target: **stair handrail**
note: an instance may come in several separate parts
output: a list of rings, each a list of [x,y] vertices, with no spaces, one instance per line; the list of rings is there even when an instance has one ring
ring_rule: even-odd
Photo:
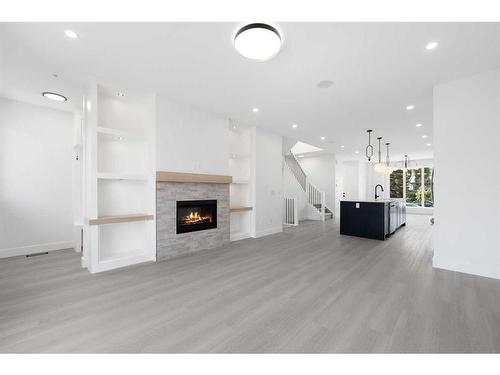
[[[326,213],[326,192],[319,189],[313,184],[309,180],[306,174],[299,163],[294,154],[291,152],[284,156],[286,165],[299,184],[306,193],[306,200],[308,204],[318,211],[320,215],[322,221],[325,221]],[[332,213],[334,212],[330,210]]]
[[[310,205],[319,211],[322,221],[326,220],[325,219],[326,197],[326,192],[320,190],[314,185],[307,180],[307,187],[306,191],[307,195],[307,201],[309,205]]]
[[[289,168],[292,173],[295,177],[304,191],[306,191],[307,181],[307,176],[297,160],[294,154],[290,152],[289,154],[285,155],[285,162]]]

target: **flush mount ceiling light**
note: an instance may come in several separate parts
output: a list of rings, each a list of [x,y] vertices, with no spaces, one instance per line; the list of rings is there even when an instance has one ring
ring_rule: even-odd
[[[56,93],[50,92],[43,92],[42,95],[43,96],[48,99],[58,102],[66,102],[67,100],[68,99],[64,96]]]
[[[72,39],[77,39],[78,37],[78,36],[74,31],[70,30],[66,30],[65,33],[66,36]]]
[[[341,145],[340,148],[343,149],[346,147],[343,145]]]
[[[355,154],[359,154],[359,151],[355,151]]]
[[[431,146],[431,143],[427,143],[426,146]]]
[[[324,140],[327,138],[325,136],[320,136],[322,137],[319,139]]]
[[[422,135],[422,138],[425,139],[429,136],[426,135]]]
[[[418,127],[422,127],[422,123],[418,123],[415,125],[418,129]]]
[[[252,112],[256,113],[259,112],[259,108],[256,107],[252,109]]]
[[[238,30],[234,38],[234,45],[236,49],[242,56],[252,60],[261,61],[266,61],[277,55],[281,47],[281,36],[275,27],[262,23],[253,23],[245,26]]]
[[[406,110],[408,110],[409,111],[414,109],[416,107],[413,105],[408,105],[407,107],[406,105]]]
[[[296,124],[292,124],[292,128],[296,128],[299,126]]]
[[[428,43],[425,48],[427,49],[425,50],[433,50],[438,46],[438,42],[435,41]]]

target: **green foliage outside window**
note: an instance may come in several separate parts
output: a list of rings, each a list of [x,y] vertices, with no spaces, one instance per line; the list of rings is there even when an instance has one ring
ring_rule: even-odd
[[[433,207],[433,196],[432,192],[433,176],[433,168],[419,168],[407,169],[406,171],[399,169],[393,171],[390,176],[390,198],[404,198],[408,206],[422,207]]]

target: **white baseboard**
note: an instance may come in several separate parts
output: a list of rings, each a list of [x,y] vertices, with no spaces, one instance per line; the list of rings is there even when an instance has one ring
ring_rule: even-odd
[[[36,253],[53,251],[58,250],[70,248],[74,249],[75,241],[61,241],[59,242],[55,242],[43,244],[12,248],[0,249],[0,258],[3,258],[16,256],[27,255]]]
[[[278,226],[280,227],[271,228],[259,231],[256,232],[255,237],[256,238],[262,237],[273,234],[280,233],[283,231],[283,227],[282,226]]]
[[[489,278],[500,279],[500,274],[497,268],[494,264],[482,264],[462,263],[447,259],[439,258],[434,255],[433,258],[433,268],[442,269],[444,270],[457,272]]]

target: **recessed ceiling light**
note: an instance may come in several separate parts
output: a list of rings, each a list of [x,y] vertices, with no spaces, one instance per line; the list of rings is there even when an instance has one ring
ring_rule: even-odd
[[[406,110],[412,110],[416,107],[413,105],[408,105],[407,107],[406,105]]]
[[[251,110],[255,113],[259,112],[259,108],[256,108],[256,107]]]
[[[422,138],[425,139],[429,136],[426,135],[422,135]]]
[[[344,149],[346,147],[343,145],[341,145],[340,148]]]
[[[281,47],[281,36],[275,27],[262,23],[253,23],[242,27],[237,32],[234,39],[234,45],[237,51],[243,56],[251,60],[264,61],[268,60],[277,55]]]
[[[425,50],[431,50],[435,49],[438,45],[438,42],[435,41],[428,43],[425,48],[427,49]]]
[[[418,123],[415,125],[418,129],[418,127],[422,127],[423,126],[422,123]]]
[[[318,83],[317,86],[319,88],[325,89],[331,87],[333,85],[333,81],[329,80],[323,80]]]
[[[355,151],[355,154],[359,154],[359,151]]]
[[[431,143],[427,143],[426,146],[431,146]]]
[[[117,96],[122,97],[124,97],[124,93],[123,92],[119,92],[118,91]]]
[[[298,158],[303,158],[305,156],[303,155],[298,155]]]
[[[72,39],[77,39],[78,37],[78,36],[75,31],[70,30],[66,30],[65,33],[66,36]]]
[[[327,138],[325,136],[321,136],[321,140],[325,140]]]
[[[46,98],[59,102],[63,102],[67,101],[67,98],[64,96],[56,93],[50,92],[43,92],[42,95]]]
[[[296,128],[299,126],[296,124],[292,124],[292,128]]]

